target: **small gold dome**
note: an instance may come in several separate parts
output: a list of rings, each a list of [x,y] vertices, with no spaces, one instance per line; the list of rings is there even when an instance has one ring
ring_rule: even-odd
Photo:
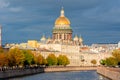
[[[64,9],[62,8],[61,12],[60,17],[56,19],[55,24],[56,25],[70,25],[70,23],[69,19],[67,19],[64,15]]]

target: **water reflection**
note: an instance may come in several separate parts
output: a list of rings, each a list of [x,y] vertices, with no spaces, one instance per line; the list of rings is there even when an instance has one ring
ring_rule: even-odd
[[[61,72],[47,73],[42,73],[34,75],[21,77],[17,78],[8,79],[11,80],[49,80],[47,79],[52,80],[111,80],[109,79],[108,79],[96,73],[96,71],[76,71],[72,72]]]

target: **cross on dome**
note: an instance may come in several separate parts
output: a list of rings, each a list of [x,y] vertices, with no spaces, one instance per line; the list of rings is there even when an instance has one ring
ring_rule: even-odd
[[[64,8],[62,7],[61,11],[61,15],[59,16],[64,17]]]

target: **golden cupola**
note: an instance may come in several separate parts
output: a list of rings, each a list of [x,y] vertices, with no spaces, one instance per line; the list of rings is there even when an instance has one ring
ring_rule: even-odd
[[[64,10],[63,7],[60,13],[60,17],[57,18],[55,22],[55,25],[70,25],[70,23],[69,19],[65,17],[64,12]]]

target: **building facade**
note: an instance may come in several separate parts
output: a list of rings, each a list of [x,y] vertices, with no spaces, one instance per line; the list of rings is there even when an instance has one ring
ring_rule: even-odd
[[[120,40],[118,43],[118,48],[120,48]]]

